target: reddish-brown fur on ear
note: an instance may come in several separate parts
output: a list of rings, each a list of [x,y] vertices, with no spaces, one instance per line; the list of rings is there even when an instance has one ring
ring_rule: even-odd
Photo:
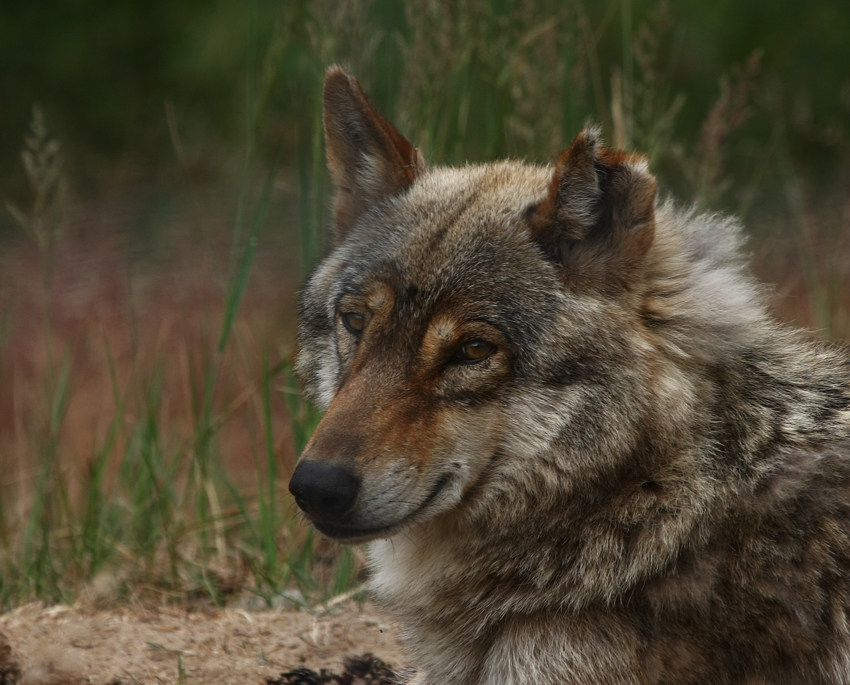
[[[575,285],[620,285],[631,289],[654,238],[654,207],[656,192],[656,180],[648,171],[646,159],[639,155],[614,151],[603,146],[595,129],[584,129],[560,157],[553,175],[548,196],[532,213],[530,227],[531,236],[549,257],[562,266],[565,280]]]
[[[391,124],[378,111],[369,101],[356,79],[338,67],[331,67],[327,72],[324,88],[324,122],[328,167],[338,190],[335,202],[335,243],[339,245],[359,217],[372,206],[408,188],[424,168],[424,161],[418,150]]]

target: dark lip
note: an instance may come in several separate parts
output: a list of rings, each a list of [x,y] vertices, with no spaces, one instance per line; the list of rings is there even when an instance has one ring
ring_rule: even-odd
[[[386,537],[415,522],[419,516],[438,496],[450,479],[449,474],[445,474],[437,480],[433,489],[421,504],[412,512],[399,521],[388,525],[375,528],[358,528],[342,525],[337,525],[323,521],[310,519],[315,528],[324,535],[337,541],[347,544],[365,542],[379,538]]]

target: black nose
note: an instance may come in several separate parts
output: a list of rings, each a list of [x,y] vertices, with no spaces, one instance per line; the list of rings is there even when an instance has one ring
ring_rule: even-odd
[[[361,480],[348,468],[344,466],[308,460],[303,460],[297,465],[289,484],[289,489],[299,506],[306,514],[324,519],[338,519],[350,511],[356,499]]]

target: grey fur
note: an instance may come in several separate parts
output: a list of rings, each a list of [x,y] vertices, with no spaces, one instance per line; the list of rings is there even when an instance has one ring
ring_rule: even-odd
[[[642,683],[850,684],[850,363],[845,349],[823,344],[774,320],[741,255],[741,229],[734,220],[655,202],[654,182],[641,159],[606,152],[594,131],[585,131],[553,168],[506,162],[457,168],[418,167],[410,183],[371,200],[302,291],[297,370],[312,399],[328,411],[303,458],[346,464],[363,480],[356,504],[343,521],[313,521],[343,541],[370,540],[374,593],[400,615],[422,684],[433,685]],[[493,342],[495,352],[478,363],[458,357],[459,346],[471,339]],[[362,309],[367,322],[361,338],[353,338],[339,318],[350,307]],[[334,102],[351,96],[332,84]],[[593,192],[570,194],[573,182]],[[326,126],[335,126],[334,111],[326,112]],[[335,178],[351,188],[355,178]]]

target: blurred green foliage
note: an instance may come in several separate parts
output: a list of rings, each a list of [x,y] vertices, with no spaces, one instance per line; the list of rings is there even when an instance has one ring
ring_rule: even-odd
[[[8,194],[12,178],[21,178],[18,150],[36,102],[42,106],[83,184],[91,164],[107,165],[130,156],[152,169],[175,160],[164,103],[172,104],[187,145],[203,156],[244,144],[246,125],[260,153],[282,145],[286,163],[303,171],[313,160],[322,73],[328,63],[341,62],[353,68],[374,101],[435,161],[455,162],[510,154],[542,159],[566,143],[588,117],[602,122],[611,138],[612,74],[621,74],[627,114],[640,126],[637,108],[642,75],[641,51],[650,50],[658,73],[645,118],[673,116],[664,136],[626,136],[627,144],[670,146],[675,139],[686,152],[697,145],[706,116],[719,96],[719,78],[760,50],[762,56],[751,114],[728,160],[740,178],[755,174],[752,157],[776,145],[777,125],[792,163],[829,178],[847,147],[850,104],[850,4],[842,0],[748,0],[679,0],[660,13],[658,0],[611,0],[605,2],[534,0],[480,0],[401,2],[394,0],[180,0],[100,0],[7,2],[0,13],[0,93],[0,189]]]

